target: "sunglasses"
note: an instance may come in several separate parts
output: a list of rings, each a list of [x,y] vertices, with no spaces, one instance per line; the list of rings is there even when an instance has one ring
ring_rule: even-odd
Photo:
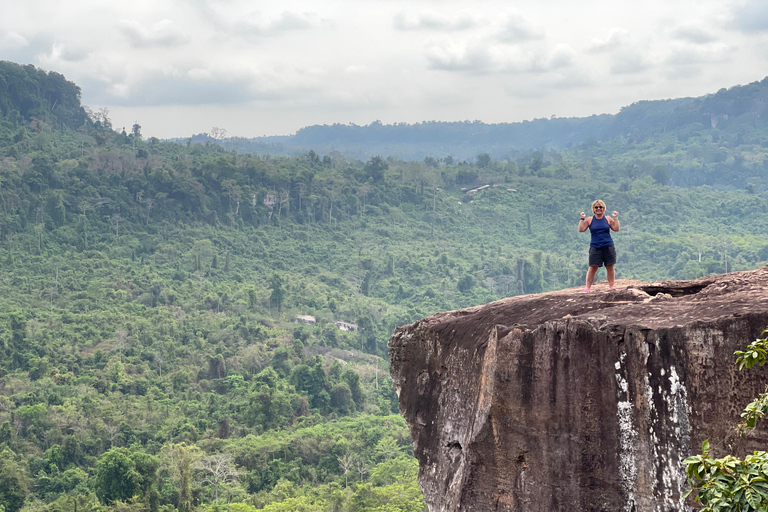
[[[594,209],[603,209],[606,207],[600,206],[595,206]]]

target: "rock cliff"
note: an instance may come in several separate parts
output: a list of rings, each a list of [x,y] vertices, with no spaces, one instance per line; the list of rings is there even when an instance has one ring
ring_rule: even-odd
[[[740,454],[768,446],[766,431],[760,429],[743,438],[733,431],[743,407],[767,387],[768,369],[737,370],[733,353],[757,338],[768,323],[768,269],[706,277],[696,280],[647,283],[618,281],[616,290],[598,287],[586,295],[575,289],[510,298],[473,308],[437,314],[396,330],[389,341],[391,372],[399,396],[401,412],[409,425],[420,466],[419,480],[431,512],[468,511],[675,511],[688,509],[683,496],[687,487],[681,460],[698,451],[704,439],[710,439],[713,455]]]

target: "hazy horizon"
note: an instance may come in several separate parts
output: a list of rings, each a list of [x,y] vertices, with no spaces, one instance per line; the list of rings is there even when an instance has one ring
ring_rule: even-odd
[[[170,0],[161,4],[142,0],[128,4],[106,3],[95,0],[37,0],[6,4],[0,24],[0,58],[60,73],[81,87],[83,103],[94,109],[108,107],[115,129],[139,123],[146,137],[173,138],[208,132],[214,126],[226,129],[228,136],[252,137],[290,135],[309,125],[351,124],[480,121],[493,124],[552,117],[585,117],[595,114],[611,114],[637,101],[698,96],[765,78],[767,54],[762,49],[768,41],[768,6],[756,1],[653,2],[639,7],[594,0],[576,4],[560,0],[543,3],[524,0],[512,8],[499,0],[481,0],[469,8],[461,2],[363,0],[289,1],[257,6],[241,0]]]

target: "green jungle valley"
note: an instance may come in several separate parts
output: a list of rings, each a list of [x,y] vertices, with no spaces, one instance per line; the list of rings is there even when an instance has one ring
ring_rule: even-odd
[[[95,113],[80,103],[80,88],[59,74],[8,62],[0,64],[0,512],[176,511],[187,512],[335,511],[425,512],[409,433],[388,373],[387,340],[395,328],[438,312],[473,306],[506,297],[583,286],[589,237],[576,231],[579,215],[597,198],[619,213],[617,277],[646,280],[685,279],[764,266],[768,261],[768,82],[748,84],[683,102],[640,102],[621,111],[615,132],[571,133],[579,142],[552,148],[509,145],[493,157],[478,144],[475,158],[459,159],[448,152],[413,161],[386,153],[359,160],[340,151],[306,151],[278,154],[239,151],[221,137],[167,141],[142,137],[141,126],[113,127],[106,108]]]

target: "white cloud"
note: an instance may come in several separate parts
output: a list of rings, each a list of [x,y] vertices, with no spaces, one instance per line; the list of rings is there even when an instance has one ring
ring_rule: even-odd
[[[686,63],[686,64],[668,68],[664,74],[666,78],[673,81],[678,80],[687,80],[702,76],[704,73],[705,67],[699,63]]]
[[[208,73],[203,73],[199,70],[167,72],[146,73],[137,79],[128,78],[124,80],[108,84],[104,92],[108,97],[102,99],[117,105],[127,106],[174,105],[234,104],[248,102],[258,97],[251,88],[251,81],[244,78],[236,78]]]
[[[454,44],[447,45],[432,45],[426,51],[426,56],[431,69],[450,71],[468,71],[486,73],[491,72],[496,66],[494,60],[488,47],[476,45]]]
[[[551,49],[535,49],[525,50],[519,47],[499,44],[489,45],[482,41],[474,41],[469,43],[437,44],[429,46],[426,51],[426,56],[431,69],[446,71],[487,74],[498,74],[543,73],[570,66],[573,62],[575,53],[570,46],[563,44],[555,46]]]
[[[587,47],[587,50],[594,53],[600,53],[614,51],[628,44],[629,43],[630,35],[629,31],[617,27],[613,27],[604,32],[601,36],[596,37],[591,40]]]
[[[552,84],[553,89],[565,90],[577,88],[584,88],[593,87],[596,85],[594,80],[580,70],[574,70],[567,74],[554,77]]]
[[[596,87],[594,81],[580,70],[571,70],[565,73],[556,73],[527,77],[523,80],[517,80],[506,83],[504,87],[506,94],[513,98],[522,99],[529,99],[545,98],[554,95],[562,95],[563,91],[586,90]],[[552,115],[552,113],[544,113],[547,115]]]
[[[90,86],[101,90],[98,97],[100,103],[111,103],[122,106],[183,105],[191,106],[212,104],[231,105],[268,101],[279,102],[302,96],[317,96],[321,90],[320,83],[324,70],[310,68],[258,69],[246,67],[236,68],[218,64],[214,66],[191,67],[187,66],[176,66],[164,68],[146,69],[123,75],[114,80],[104,78],[99,86],[97,81],[88,82]],[[113,76],[108,72],[103,76]]]
[[[243,35],[260,36],[273,36],[293,31],[303,31],[317,28],[323,26],[323,21],[317,14],[309,12],[300,13],[285,11],[276,16],[270,17],[260,12],[253,12],[232,23],[232,28],[238,33]]]
[[[673,67],[697,65],[704,64],[712,60],[712,53],[691,49],[686,49],[672,52],[665,60],[665,64]]]
[[[718,68],[732,60],[732,56],[738,54],[738,49],[726,44],[711,44],[704,48],[697,46],[685,48],[679,48],[674,50],[665,58],[663,63],[666,67],[665,74],[670,80],[688,79],[704,75],[706,69]]]
[[[747,0],[746,2],[734,4],[733,13],[735,25],[739,30],[749,33],[752,32],[764,32],[768,31],[768,4],[761,0]]]
[[[0,48],[4,50],[15,50],[23,48],[29,45],[29,41],[25,37],[20,34],[11,31],[3,35],[2,40],[0,40]]]
[[[557,44],[545,58],[543,69],[546,71],[564,68],[570,66],[573,62],[576,55],[575,51],[568,44]]]
[[[88,58],[91,53],[89,50],[83,48],[71,47],[64,45],[60,49],[58,57],[64,61],[73,62],[78,62],[83,61]]]
[[[460,13],[449,16],[443,14],[432,12],[423,12],[418,14],[412,15],[401,12],[394,16],[393,21],[393,28],[404,31],[415,30],[450,31],[460,31],[470,29],[478,26],[482,23],[476,16],[469,13]]]
[[[611,58],[610,72],[615,75],[632,75],[641,73],[651,67],[648,57],[638,51],[632,50],[617,53]]]
[[[544,39],[546,32],[542,27],[537,26],[529,21],[517,12],[509,12],[505,17],[502,28],[498,35],[499,39],[508,42],[521,42]]]
[[[551,94],[551,91],[537,83],[525,81],[524,81],[506,85],[504,89],[507,95],[513,98],[527,100],[537,100],[545,98]]]
[[[146,27],[136,20],[122,20],[119,24],[121,30],[127,37],[132,47],[139,48],[171,47],[185,44],[190,40],[189,36],[183,33],[175,27],[173,21],[165,19],[158,22],[149,28]]]
[[[8,32],[0,41],[0,59],[9,60],[23,64],[43,62],[49,59],[49,57],[53,50],[54,40],[48,34],[40,33],[22,34],[14,32]]]
[[[713,32],[712,28],[704,27],[694,24],[685,24],[679,26],[672,30],[671,34],[672,38],[700,45],[717,41],[718,37]]]
[[[56,42],[51,45],[50,50],[46,55],[40,57],[41,61],[46,63],[50,66],[56,66],[60,61],[71,62],[79,62],[87,59],[90,53],[87,49],[71,47],[70,46]]]
[[[364,73],[368,71],[368,67],[365,65],[349,65],[344,69],[345,73],[350,74],[359,74]]]

